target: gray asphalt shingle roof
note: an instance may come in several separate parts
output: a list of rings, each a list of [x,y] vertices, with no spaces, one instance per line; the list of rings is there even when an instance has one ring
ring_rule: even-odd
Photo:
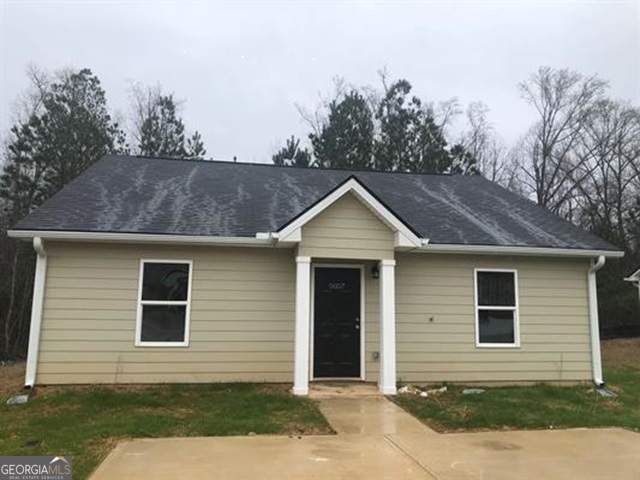
[[[259,232],[276,231],[353,175],[413,230],[434,244],[486,245],[609,250],[617,250],[612,245],[479,176],[440,175],[316,169],[211,161],[199,161],[121,156],[106,156],[16,225],[13,230],[41,230],[253,237]]]

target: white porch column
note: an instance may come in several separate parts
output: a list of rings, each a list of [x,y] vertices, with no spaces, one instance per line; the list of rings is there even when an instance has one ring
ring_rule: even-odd
[[[309,371],[310,327],[310,290],[311,268],[311,258],[304,256],[296,256],[296,292],[295,315],[295,348],[294,371],[294,380],[293,393],[296,395],[308,395]]]
[[[380,358],[379,391],[383,394],[391,395],[396,394],[396,341],[395,318],[395,260],[381,260],[379,268],[380,274],[380,280],[379,284],[380,292]]]

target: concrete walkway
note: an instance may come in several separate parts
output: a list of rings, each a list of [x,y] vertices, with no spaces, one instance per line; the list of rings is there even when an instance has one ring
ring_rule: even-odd
[[[421,422],[384,397],[380,396],[367,396],[369,397],[347,398],[343,397],[325,398],[319,398],[319,408],[338,435],[378,435],[405,434],[438,435]]]
[[[456,434],[437,434],[385,398],[377,396],[346,398],[326,395],[319,398],[320,408],[338,435],[298,437],[227,437],[148,439],[124,442],[117,446],[93,475],[92,480],[153,478],[161,480],[210,478],[215,479],[419,479],[459,480],[474,479],[498,480],[507,479],[593,479],[640,480],[640,435],[619,429],[492,432]]]

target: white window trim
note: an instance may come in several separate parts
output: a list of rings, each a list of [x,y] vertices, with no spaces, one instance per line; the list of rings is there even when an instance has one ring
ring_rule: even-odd
[[[177,260],[155,259],[141,259],[139,270],[139,286],[137,300],[137,310],[135,336],[135,341],[134,343],[136,347],[188,347],[190,338],[190,323],[193,264],[193,260]],[[142,300],[143,283],[144,275],[144,265],[148,263],[181,264],[185,264],[189,266],[187,299],[184,301],[162,301]],[[185,315],[185,328],[184,341],[180,342],[145,342],[141,340],[142,320],[142,315],[143,305],[167,305],[186,306]]]
[[[474,268],[474,304],[475,326],[475,346],[478,348],[520,348],[520,331],[519,300],[518,277],[518,273],[516,269],[480,268]],[[514,284],[515,306],[511,307],[501,306],[492,307],[486,306],[479,306],[478,301],[478,273],[489,272],[512,273],[514,278]],[[479,308],[491,310],[506,310],[514,312],[514,343],[480,343]]]

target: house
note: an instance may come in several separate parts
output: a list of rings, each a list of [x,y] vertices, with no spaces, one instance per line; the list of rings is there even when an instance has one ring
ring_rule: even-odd
[[[615,247],[479,176],[466,176],[310,169],[259,164],[106,156],[9,231],[12,237],[32,240],[37,258],[26,384],[256,381],[293,383],[294,394],[306,395],[311,380],[342,379],[376,382],[383,394],[395,394],[397,382],[462,382],[475,384],[602,381],[595,276],[607,257],[622,257]]]
[[[639,298],[640,300],[640,269],[638,269],[628,277],[623,279],[625,281],[629,282],[638,289]]]

